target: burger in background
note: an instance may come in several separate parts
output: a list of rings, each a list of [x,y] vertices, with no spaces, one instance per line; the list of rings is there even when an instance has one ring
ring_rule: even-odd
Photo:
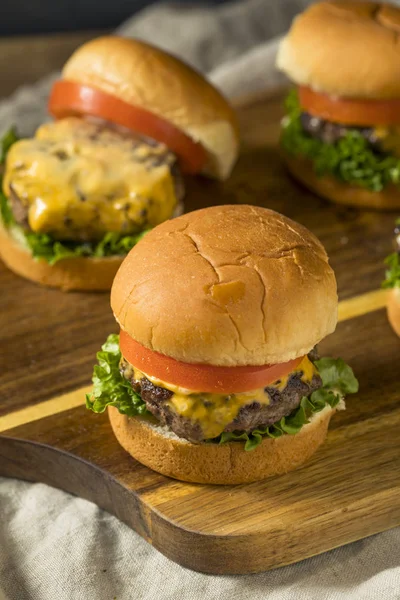
[[[271,210],[243,205],[214,207],[192,212],[160,225],[147,234],[131,251],[119,269],[111,290],[111,304],[121,335],[111,334],[98,354],[93,379],[93,392],[87,398],[87,408],[102,414],[108,407],[111,424],[119,443],[138,461],[162,474],[186,481],[220,484],[236,484],[254,481],[289,471],[304,463],[325,440],[330,419],[336,410],[344,409],[344,394],[357,392],[358,384],[351,369],[341,359],[319,358],[316,344],[335,330],[337,319],[336,281],[323,246],[306,228]]]
[[[184,189],[182,173],[203,174],[220,179],[228,178],[238,154],[238,127],[233,109],[217,90],[199,74],[178,59],[143,42],[115,37],[103,37],[85,44],[73,54],[64,67],[61,80],[54,83],[49,100],[49,112],[56,119],[39,127],[33,138],[18,141],[13,131],[4,138],[2,160],[4,164],[0,227],[0,255],[9,268],[21,275],[44,284],[65,289],[99,290],[109,289],[121,261],[147,230],[182,212]]]
[[[396,223],[395,232],[395,251],[385,260],[387,267],[386,278],[382,286],[390,290],[388,300],[387,312],[389,321],[393,329],[400,338],[400,219],[398,219]]]
[[[293,176],[316,193],[337,203],[381,209],[392,209],[400,207],[400,55],[396,41],[400,27],[400,8],[387,4],[335,0],[314,4],[294,20],[291,29],[280,45],[276,65],[298,85],[287,98],[281,138],[284,160]]]

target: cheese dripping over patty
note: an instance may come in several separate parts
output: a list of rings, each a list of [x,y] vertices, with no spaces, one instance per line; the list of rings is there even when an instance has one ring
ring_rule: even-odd
[[[127,235],[155,226],[171,217],[177,203],[174,178],[171,172],[176,160],[175,156],[162,144],[145,141],[128,133],[98,123],[72,117],[42,125],[37,131],[34,138],[20,140],[10,148],[7,157],[2,190],[13,202],[18,201],[27,215],[27,223],[33,232],[51,234],[57,239],[67,239],[84,241],[100,239],[106,232],[115,232]]]
[[[155,385],[167,389],[173,393],[170,399],[166,401],[171,410],[181,416],[190,419],[193,423],[197,423],[201,426],[205,439],[211,439],[220,435],[228,424],[232,422],[238,415],[240,410],[245,406],[256,402],[262,405],[270,405],[270,397],[266,388],[273,388],[283,391],[287,385],[290,377],[296,373],[301,373],[301,380],[309,384],[318,371],[306,355],[293,372],[288,374],[277,381],[262,388],[242,393],[225,394],[194,392],[188,389],[168,383],[144,373],[132,366],[132,372],[126,372],[125,377],[130,378],[131,374],[137,382],[145,378]]]

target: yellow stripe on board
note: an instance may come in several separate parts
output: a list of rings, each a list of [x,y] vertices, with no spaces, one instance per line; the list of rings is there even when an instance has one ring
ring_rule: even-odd
[[[382,290],[384,289],[370,292],[339,302],[338,313],[338,318],[339,322],[344,321],[361,316],[368,313],[373,312],[386,306],[387,300],[388,290]]]
[[[75,408],[84,404],[85,394],[89,392],[92,387],[88,387],[82,388],[53,399],[19,410],[7,415],[0,417],[0,432],[8,430],[30,422],[34,421]],[[385,307],[387,298],[387,290],[378,290],[370,292],[339,302],[338,317],[340,321],[352,319]]]
[[[84,404],[85,400],[85,394],[90,392],[92,386],[88,386],[49,400],[28,407],[0,417],[0,432],[31,422],[75,408]]]

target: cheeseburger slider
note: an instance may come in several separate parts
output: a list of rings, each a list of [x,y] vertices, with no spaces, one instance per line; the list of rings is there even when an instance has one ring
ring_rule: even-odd
[[[350,368],[341,359],[319,358],[316,344],[335,329],[337,317],[336,281],[325,251],[319,241],[304,227],[271,210],[243,205],[209,207],[161,224],[143,238],[129,254],[119,269],[111,290],[111,305],[121,333],[110,336],[97,356],[98,364],[94,370],[94,390],[87,398],[87,408],[102,413],[108,406],[111,424],[118,441],[139,462],[165,475],[192,482],[222,484],[239,484],[290,471],[308,459],[325,439],[330,418],[337,409],[344,408],[343,395],[357,391],[358,385]]]
[[[392,209],[400,207],[400,54],[397,41],[400,30],[400,9],[392,5],[372,2],[334,0],[314,4],[294,20],[291,29],[280,45],[277,64],[297,85],[297,90],[290,92],[286,105],[286,116],[283,121],[282,140],[283,154],[289,170],[297,179],[318,194],[338,203],[381,209]]]
[[[386,258],[386,263],[387,267],[386,278],[382,286],[390,290],[388,300],[387,312],[389,321],[394,331],[400,336],[400,219],[398,219],[396,224],[395,233],[395,252]]]
[[[80,47],[65,64],[61,80],[54,82],[47,107],[54,120],[39,127],[33,138],[18,141],[11,131],[3,141],[3,175],[0,230],[0,256],[12,270],[32,280],[55,287],[94,290],[108,289],[123,258],[147,230],[181,212],[184,187],[181,172],[196,174],[201,173],[221,179],[228,177],[238,154],[238,131],[234,111],[218,91],[199,74],[176,58],[143,42],[115,37],[102,37]]]

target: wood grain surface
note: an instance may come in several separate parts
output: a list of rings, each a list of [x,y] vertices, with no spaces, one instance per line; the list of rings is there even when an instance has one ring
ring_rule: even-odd
[[[273,208],[305,224],[320,238],[329,253],[339,284],[341,322],[336,332],[321,344],[321,353],[342,357],[353,366],[360,381],[360,393],[349,399],[347,410],[334,416],[327,442],[312,460],[294,473],[255,484],[230,488],[181,483],[152,472],[129,457],[116,443],[106,416],[92,415],[82,405],[85,390],[76,388],[89,385],[95,354],[107,335],[117,329],[110,311],[108,294],[63,293],[38,287],[17,277],[0,264],[0,347],[0,474],[48,483],[92,500],[127,523],[168,557],[190,568],[213,573],[249,573],[287,564],[400,524],[399,400],[398,383],[400,344],[387,323],[384,307],[385,293],[378,291],[383,275],[383,258],[390,252],[394,216],[333,206],[315,197],[289,179],[282,166],[277,147],[282,96],[280,92],[240,104],[239,113],[244,139],[242,155],[230,181],[220,184],[201,179],[187,180],[187,210],[220,203],[251,203]]]

